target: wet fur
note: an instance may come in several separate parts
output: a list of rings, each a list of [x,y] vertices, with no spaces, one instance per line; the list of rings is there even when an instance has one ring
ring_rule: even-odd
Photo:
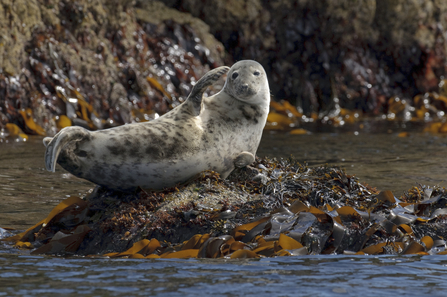
[[[173,186],[186,181],[205,170],[213,170],[220,173],[225,179],[235,167],[242,167],[253,162],[267,117],[270,98],[267,78],[262,66],[254,61],[242,61],[235,64],[230,70],[223,90],[214,96],[201,98],[207,87],[216,81],[227,71],[229,67],[219,67],[209,72],[197,82],[187,100],[182,104],[163,116],[149,122],[130,124],[110,129],[92,132],[79,127],[68,127],[60,131],[53,139],[47,138],[43,141],[47,147],[45,158],[47,170],[55,171],[56,161],[65,169],[75,175],[111,189],[126,191],[132,190],[139,186],[143,188],[156,189]]]

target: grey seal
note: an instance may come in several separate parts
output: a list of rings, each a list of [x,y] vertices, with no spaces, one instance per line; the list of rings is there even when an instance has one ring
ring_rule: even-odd
[[[269,110],[270,94],[267,77],[263,68],[257,61],[244,60],[236,63],[230,68],[225,66],[216,68],[205,74],[194,86],[189,96],[183,103],[164,115],[150,122],[128,124],[113,128],[96,131],[89,131],[81,127],[74,126],[64,128],[52,138],[46,137],[43,141],[46,147],[45,158],[46,169],[54,172],[57,163],[74,175],[110,189],[122,191],[130,191],[140,187],[144,189],[160,189],[175,186],[190,180],[205,170],[213,170],[225,178],[237,167],[243,167],[254,162],[257,149],[259,145]],[[203,97],[204,91],[227,72],[228,73],[224,88],[218,93],[209,97]]]

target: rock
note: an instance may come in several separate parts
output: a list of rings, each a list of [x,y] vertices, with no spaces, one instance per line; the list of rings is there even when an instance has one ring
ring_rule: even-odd
[[[30,131],[19,114],[21,109],[32,108],[34,122],[45,130],[49,136],[57,132],[54,117],[66,115],[72,122],[94,129],[127,123],[133,121],[145,120],[145,116],[137,118],[134,114],[155,113],[163,114],[182,102],[189,93],[191,85],[211,68],[223,65],[224,47],[209,33],[207,25],[191,16],[165,7],[160,3],[136,7],[134,1],[94,1],[80,0],[75,2],[69,1],[4,1],[0,8],[1,17],[0,24],[0,92],[2,96],[0,111],[8,118],[7,122],[16,124],[25,131]],[[144,22],[144,15],[157,22]]]
[[[205,172],[190,184],[155,192],[119,193],[105,190],[98,187],[83,199],[73,197],[68,198],[60,203],[47,218],[24,232],[1,240],[15,243],[16,247],[33,248],[32,254],[107,256],[114,257],[167,257],[170,253],[179,252],[168,257],[230,257],[255,257],[316,254],[436,254],[445,250],[447,207],[447,192],[445,188],[420,186],[412,188],[398,200],[391,191],[378,191],[362,184],[339,168],[321,167],[310,168],[297,163],[293,159],[285,160],[258,159],[255,164],[260,170],[252,168],[237,169],[227,180],[221,180],[215,172]],[[265,184],[253,180],[260,172],[269,179]]]
[[[435,90],[445,72],[446,42],[443,31],[447,24],[444,17],[447,6],[444,2],[435,0],[409,1],[363,0],[354,2],[347,0],[315,1],[301,0],[289,1],[285,0],[273,1],[246,0],[242,1],[218,1],[180,0],[170,1],[170,5],[204,20],[210,27],[211,32],[224,44],[226,49],[235,60],[248,58],[258,60],[265,67],[271,82],[271,90],[275,99],[284,99],[292,101],[308,115],[318,113],[322,118],[339,105],[343,108],[355,109],[370,113],[377,114],[387,110],[388,106],[387,98],[395,96],[411,100],[417,94]]]
[[[278,100],[285,99],[295,104],[299,112],[321,121],[345,109],[361,111],[368,114],[388,113],[395,97],[411,102],[415,95],[430,92],[442,92],[438,87],[446,69],[446,42],[443,32],[447,22],[442,16],[446,13],[447,3],[433,0],[411,1],[361,0],[353,4],[350,0],[317,2],[305,0],[285,1],[240,0],[220,1],[179,0],[175,1],[57,1],[15,1],[5,0],[0,7],[0,61],[0,91],[5,99],[0,102],[0,112],[8,118],[7,122],[19,125],[25,131],[31,131],[24,126],[19,111],[28,108],[34,110],[33,121],[51,135],[56,133],[55,116],[66,115],[73,122],[95,129],[117,125],[149,118],[143,114],[163,114],[183,101],[194,83],[209,69],[224,64],[230,65],[239,59],[254,59],[263,64],[269,76],[273,97]]]
[[[136,18],[141,21],[159,26],[163,25],[167,21],[172,21],[178,24],[189,26],[194,33],[203,43],[206,49],[210,51],[209,56],[214,61],[222,61],[225,57],[225,50],[221,42],[217,41],[215,37],[210,33],[210,29],[208,25],[200,19],[193,17],[189,13],[184,13],[166,6],[162,3],[157,1],[146,1],[138,3],[138,8],[135,8]],[[173,34],[176,35],[179,46],[186,48],[186,44],[180,32],[174,31]]]

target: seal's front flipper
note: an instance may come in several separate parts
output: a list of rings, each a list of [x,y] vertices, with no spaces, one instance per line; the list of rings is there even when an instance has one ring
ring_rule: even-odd
[[[234,161],[234,164],[236,168],[241,168],[251,164],[255,161],[255,156],[252,154],[248,152],[243,152],[237,156]]]
[[[81,127],[75,126],[71,126],[63,129],[51,139],[48,137],[43,140],[45,146],[46,144],[45,161],[46,170],[50,171],[55,172],[55,169],[58,157],[61,151],[64,146],[71,142],[89,139],[91,135],[89,131]]]
[[[186,101],[188,105],[189,104],[192,115],[197,116],[200,114],[202,99],[203,94],[207,88],[217,81],[221,77],[228,72],[230,68],[226,66],[222,66],[209,71],[201,78],[199,80],[194,86],[191,92]]]

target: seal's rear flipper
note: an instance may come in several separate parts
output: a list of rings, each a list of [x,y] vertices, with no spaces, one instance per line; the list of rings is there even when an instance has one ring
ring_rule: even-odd
[[[63,147],[67,144],[71,142],[78,141],[90,138],[90,132],[84,128],[75,126],[71,126],[63,129],[57,134],[52,138],[46,137],[43,142],[46,146],[45,159],[45,165],[47,170],[50,171],[55,172],[55,169],[58,157]]]
[[[226,66],[222,66],[211,70],[208,72],[201,78],[199,80],[194,86],[190,94],[186,100],[191,107],[191,111],[194,116],[198,116],[200,114],[202,98],[203,94],[207,88],[217,81],[221,77],[228,72],[230,68]]]

